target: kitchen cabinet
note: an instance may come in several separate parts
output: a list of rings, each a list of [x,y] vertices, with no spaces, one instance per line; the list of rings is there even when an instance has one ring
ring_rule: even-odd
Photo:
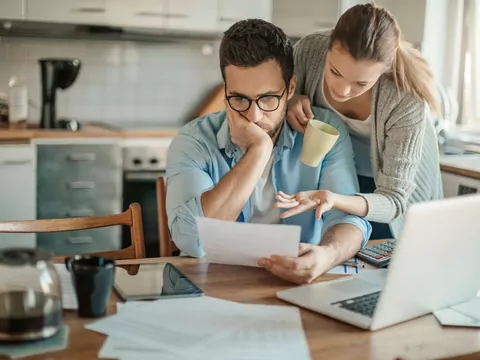
[[[216,22],[218,15],[218,0],[204,0],[200,1],[196,0],[168,0],[167,9],[167,19],[166,26],[168,30],[199,31],[212,32],[216,30]]]
[[[444,155],[440,157],[440,161],[442,172],[441,174],[445,197],[452,197],[461,195],[476,194],[480,194],[480,155],[470,154],[472,155]]]
[[[287,35],[294,38],[298,38],[315,31],[325,29],[329,29],[334,27],[339,16],[340,12],[340,0],[300,0],[296,1],[286,0],[275,0],[273,4],[273,11],[272,22],[284,30]]]
[[[17,0],[1,0],[0,3],[0,19],[15,20],[22,20],[24,16],[23,1]]]
[[[217,30],[224,31],[226,30],[237,21],[252,18],[256,18],[263,19],[267,21],[272,21],[272,10],[273,2],[278,0],[245,0],[241,1],[235,0],[218,0],[218,13]]]
[[[164,28],[166,26],[167,14],[167,0],[107,0],[107,9],[106,18],[109,24],[125,27],[160,29]]]
[[[27,0],[27,19],[34,21],[56,22],[78,24],[85,24],[115,26],[130,28],[177,30],[187,31],[202,31],[211,32],[215,31],[218,11],[218,0],[204,0],[200,1],[194,0]]]
[[[217,0],[204,0],[200,1],[194,0],[124,0],[120,2],[117,0],[107,0],[107,22],[112,25],[136,28],[177,30],[186,31],[215,31],[217,15]]]
[[[476,179],[456,174],[441,171],[444,194],[445,199],[446,198],[472,194],[480,194],[480,179]]]
[[[36,185],[35,170],[35,148],[29,145],[0,145],[0,200],[1,204],[0,209],[0,221],[25,220],[31,220],[35,219],[35,191]],[[0,234],[0,248],[13,247],[35,247],[35,234]]]
[[[81,141],[69,143],[51,143],[37,140],[37,219],[43,219],[108,215],[122,212],[122,195],[123,183],[122,154],[120,144],[105,142],[84,143]],[[37,235],[37,245],[59,255],[116,250],[121,247],[121,226],[108,227],[88,230]]]
[[[80,24],[90,24],[105,25],[107,22],[107,0],[26,0],[26,19],[31,21],[52,22]]]

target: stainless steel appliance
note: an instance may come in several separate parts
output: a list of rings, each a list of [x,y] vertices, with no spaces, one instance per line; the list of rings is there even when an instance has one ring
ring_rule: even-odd
[[[42,93],[42,111],[40,128],[46,128],[48,129],[60,127],[70,129],[72,125],[64,123],[58,124],[56,117],[56,97],[57,89],[65,90],[73,84],[77,78],[81,67],[81,62],[77,59],[40,59],[39,61],[41,73]],[[74,128],[78,128],[78,124],[76,124],[75,120],[70,120],[75,122]]]
[[[55,335],[60,329],[62,325],[62,303],[60,282],[49,252],[39,249],[15,248],[0,251],[0,271],[2,275],[0,281],[0,341],[21,341],[43,339]]]
[[[142,208],[142,212],[145,243],[147,257],[155,257],[159,256],[159,242],[158,219],[157,201],[156,192],[156,179],[165,172],[168,148],[172,139],[168,138],[162,138],[158,139],[126,139],[123,146],[123,161],[124,173],[123,194],[124,208],[127,208],[130,203],[135,202],[139,203]],[[124,228],[122,238],[122,246],[127,246],[131,243],[129,230]]]

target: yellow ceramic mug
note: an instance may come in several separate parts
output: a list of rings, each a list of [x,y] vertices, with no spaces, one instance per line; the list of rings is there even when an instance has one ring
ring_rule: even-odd
[[[339,133],[337,129],[326,123],[319,120],[313,119],[309,121],[305,130],[304,137],[300,159],[301,162],[308,166],[317,167],[325,156],[334,146],[339,136]]]

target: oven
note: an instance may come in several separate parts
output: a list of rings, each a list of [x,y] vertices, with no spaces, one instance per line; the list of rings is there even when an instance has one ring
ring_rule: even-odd
[[[123,206],[126,210],[130,204],[135,202],[141,204],[146,254],[147,257],[159,257],[159,249],[158,212],[157,206],[156,179],[160,176],[165,174],[167,154],[171,139],[161,138],[159,139],[126,139],[123,148]],[[129,229],[128,227],[124,227],[122,235],[122,246],[127,246],[131,243]]]

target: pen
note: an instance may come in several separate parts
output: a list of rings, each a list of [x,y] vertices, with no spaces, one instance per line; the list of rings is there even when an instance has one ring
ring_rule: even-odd
[[[351,259],[346,261],[342,264],[345,265],[353,267],[364,267],[364,264],[361,264],[356,261],[357,260]]]

